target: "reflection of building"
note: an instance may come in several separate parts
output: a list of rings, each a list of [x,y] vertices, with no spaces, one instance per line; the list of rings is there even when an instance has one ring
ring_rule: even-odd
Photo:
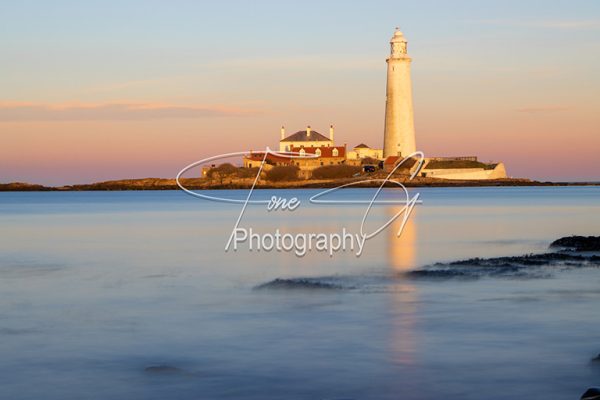
[[[390,294],[394,317],[391,321],[392,327],[390,341],[391,352],[394,361],[403,364],[415,364],[415,353],[417,353],[418,338],[415,334],[418,296],[417,288],[408,279],[404,279],[400,276],[394,291]],[[394,273],[403,272],[416,268],[417,258],[416,252],[417,236],[415,217],[416,209],[413,209],[399,237],[397,235],[402,223],[403,213],[387,228],[388,262]],[[400,211],[402,207],[389,207],[387,213],[388,219]]]
[[[388,234],[388,263],[395,271],[404,271],[416,268],[416,251],[417,235],[415,219],[416,215],[416,208],[413,208],[411,213],[405,224],[399,237],[397,236],[404,214],[400,214],[398,218],[387,228]],[[388,213],[388,219],[397,213],[401,211],[402,207],[390,207]]]

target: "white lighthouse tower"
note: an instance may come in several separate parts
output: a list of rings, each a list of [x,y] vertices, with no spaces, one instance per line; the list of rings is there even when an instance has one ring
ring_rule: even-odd
[[[383,156],[406,156],[416,151],[415,135],[413,114],[412,91],[410,73],[411,58],[407,55],[407,42],[402,32],[397,27],[390,42],[391,46],[391,55],[386,61],[388,65],[387,72],[386,107],[385,116],[384,145]]]

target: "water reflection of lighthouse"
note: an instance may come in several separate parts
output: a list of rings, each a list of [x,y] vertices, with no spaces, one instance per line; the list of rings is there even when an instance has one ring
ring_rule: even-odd
[[[393,318],[391,322],[390,346],[394,362],[402,364],[414,364],[416,351],[415,319],[416,313],[418,294],[415,287],[401,275],[405,272],[416,267],[416,241],[417,231],[415,219],[416,215],[416,207],[408,219],[399,238],[397,234],[401,224],[403,215],[396,219],[387,230],[388,234],[387,243],[388,264],[394,277],[395,284],[391,294],[391,314]],[[401,207],[390,207],[387,214],[390,218],[400,211]]]

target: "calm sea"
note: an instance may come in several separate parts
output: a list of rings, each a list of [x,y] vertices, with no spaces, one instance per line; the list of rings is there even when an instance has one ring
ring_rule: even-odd
[[[283,399],[578,399],[586,388],[600,384],[600,368],[589,361],[600,352],[600,268],[548,269],[542,278],[514,276],[472,279],[422,279],[406,277],[405,272],[425,265],[474,257],[487,257],[545,252],[551,240],[568,235],[600,235],[600,187],[540,187],[536,188],[418,188],[423,204],[418,205],[399,239],[394,224],[369,241],[360,257],[349,251],[329,255],[312,251],[302,258],[286,252],[249,251],[246,243],[236,252],[223,250],[240,210],[240,205],[201,201],[178,191],[0,193],[0,399]],[[260,191],[255,196],[299,197],[301,204],[294,212],[267,212],[264,206],[250,206],[240,224],[258,232],[327,233],[358,232],[365,205],[313,205],[306,200],[320,190]],[[256,290],[255,286],[277,279],[301,278],[334,283],[341,288]],[[367,222],[374,227],[393,215],[397,207],[377,206]],[[369,198],[370,189],[352,189],[336,194],[339,199]],[[243,199],[246,191],[213,191],[214,195]],[[399,191],[386,190],[382,198],[393,199]]]

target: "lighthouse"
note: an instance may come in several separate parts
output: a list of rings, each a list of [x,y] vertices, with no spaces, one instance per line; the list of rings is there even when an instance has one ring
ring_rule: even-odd
[[[384,158],[390,156],[407,156],[416,151],[411,82],[410,69],[411,59],[407,52],[407,42],[402,32],[397,27],[390,42],[391,48],[390,56],[387,60],[387,79],[384,137],[384,147],[383,154]]]

